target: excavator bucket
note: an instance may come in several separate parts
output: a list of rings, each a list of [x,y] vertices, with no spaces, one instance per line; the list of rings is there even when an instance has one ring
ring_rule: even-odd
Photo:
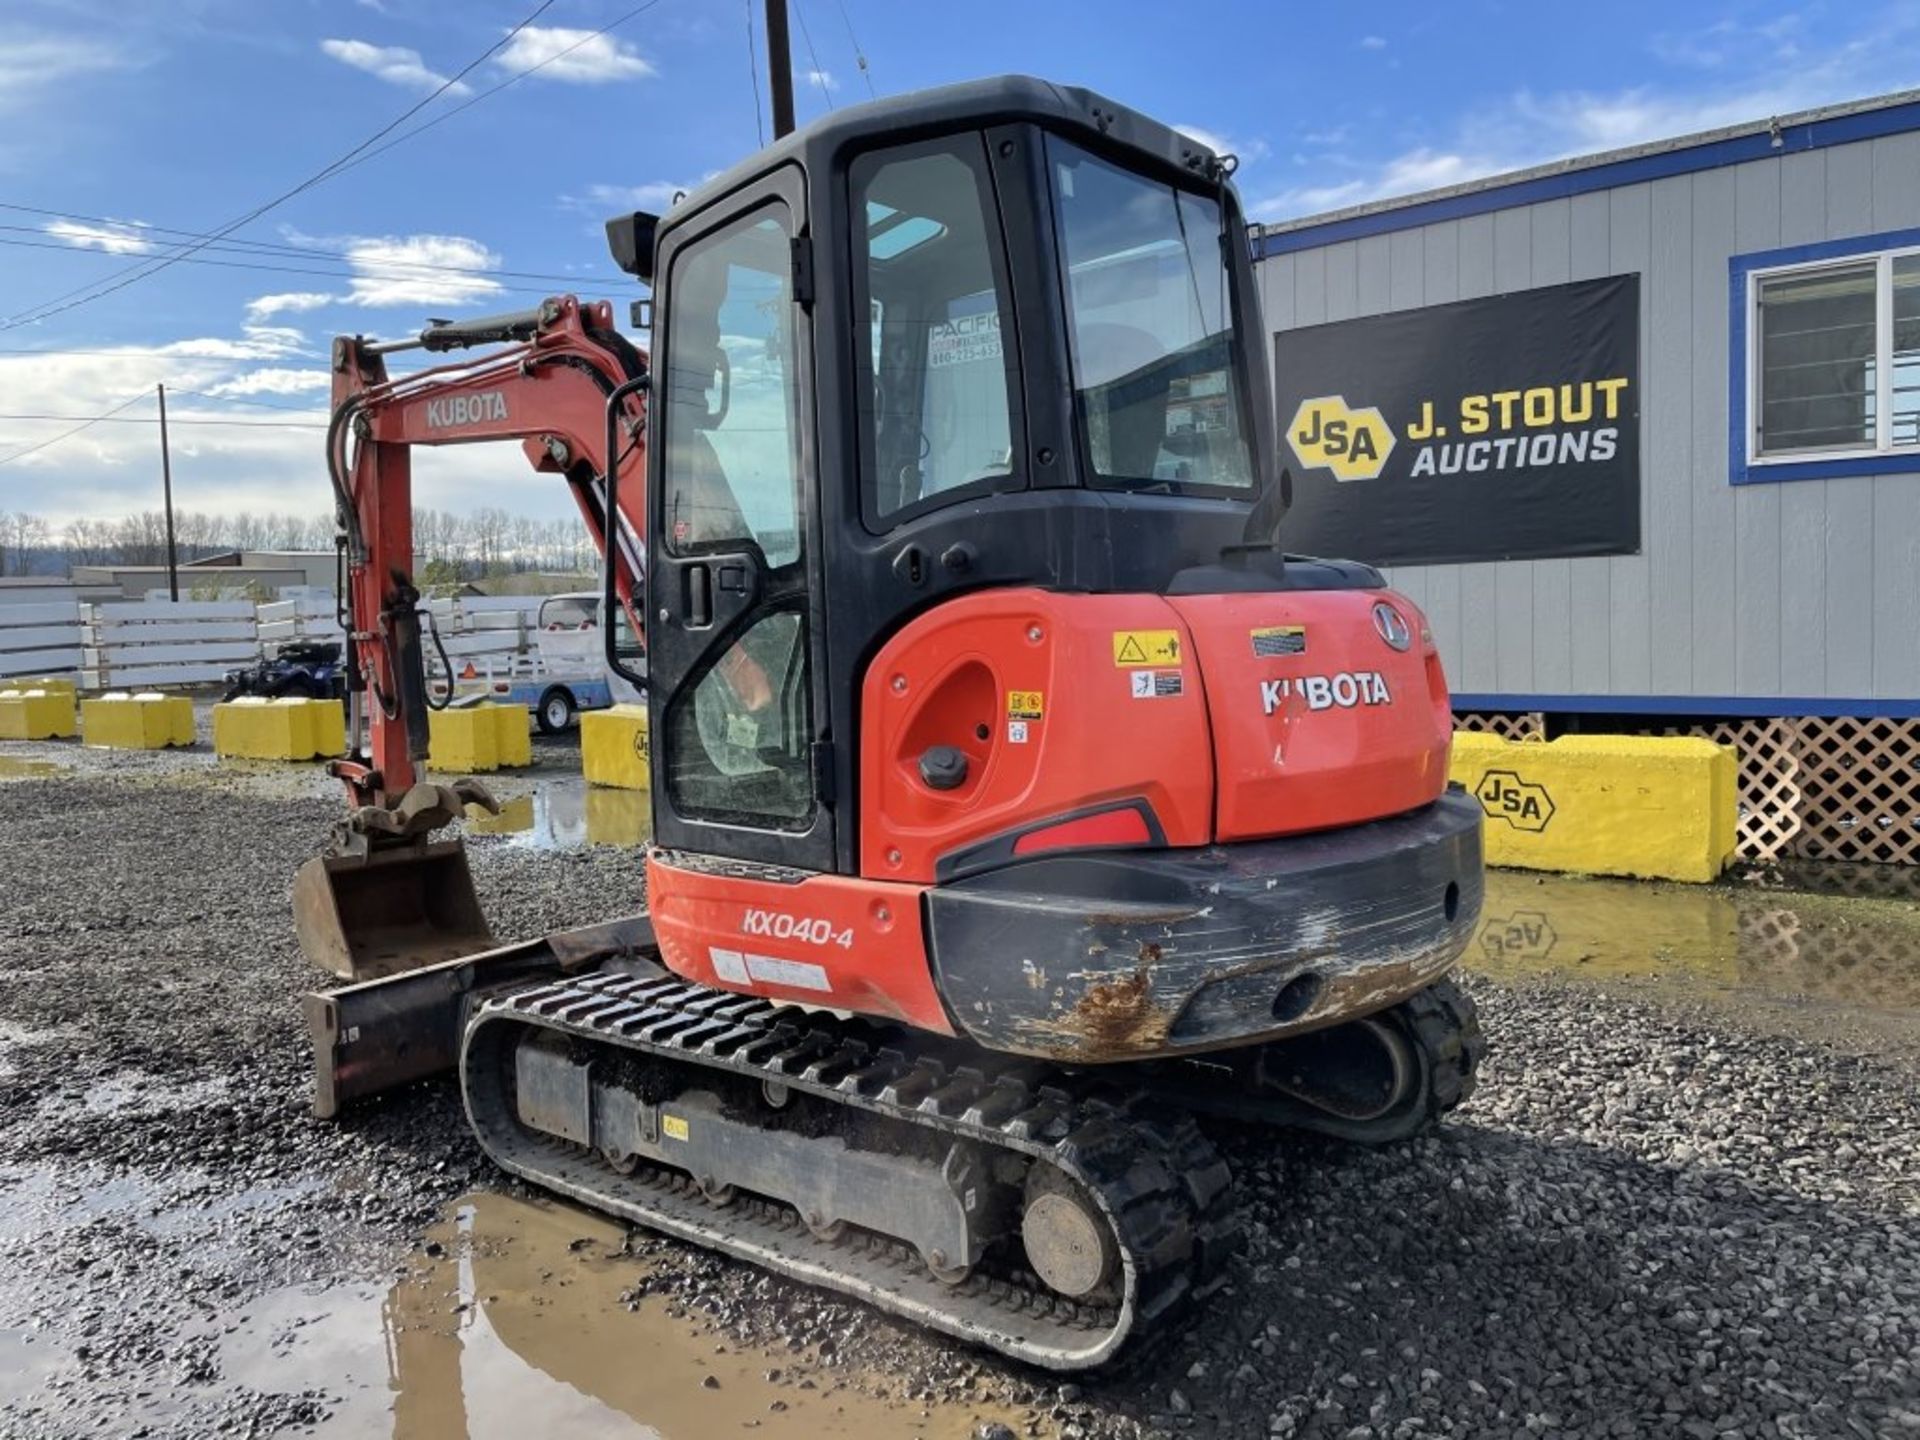
[[[307,861],[295,875],[293,901],[298,937],[303,952],[316,967],[353,982],[377,979],[492,948],[495,943],[484,918],[469,869],[462,840],[452,839],[375,849],[363,855],[323,856]]]

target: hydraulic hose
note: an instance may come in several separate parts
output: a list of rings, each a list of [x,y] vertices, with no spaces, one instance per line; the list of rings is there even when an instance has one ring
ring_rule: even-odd
[[[614,623],[618,603],[617,573],[621,555],[621,514],[617,502],[619,474],[622,455],[619,445],[619,425],[621,409],[627,397],[648,390],[651,377],[640,374],[618,386],[608,396],[606,406],[606,446],[607,468],[603,485],[605,512],[605,534],[602,609],[602,628],[605,657],[611,672],[646,693],[647,678],[629,667],[619,654],[618,625]],[[635,575],[635,583],[644,577]],[[636,607],[644,615],[644,606]]]

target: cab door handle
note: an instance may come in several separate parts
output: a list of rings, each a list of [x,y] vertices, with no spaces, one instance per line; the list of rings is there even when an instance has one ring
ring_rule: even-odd
[[[708,628],[712,623],[713,617],[711,571],[704,562],[685,566],[684,626],[690,629]]]

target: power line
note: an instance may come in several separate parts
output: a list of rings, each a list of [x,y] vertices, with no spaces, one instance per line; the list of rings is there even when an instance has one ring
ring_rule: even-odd
[[[816,87],[822,95],[829,111],[834,109],[830,88],[831,76],[821,65],[809,32],[804,12],[804,7],[798,0],[794,0],[793,8],[798,20],[813,69],[813,77]]]
[[[362,281],[393,284],[426,284],[445,277],[332,268],[274,265],[251,261],[215,259],[200,255],[183,255],[170,262],[221,268],[313,276],[342,281]],[[0,235],[0,246],[52,250],[75,254],[104,257],[105,253],[57,242],[26,240]],[[507,293],[548,297],[555,293],[553,286],[537,287],[496,283],[496,289],[487,293]],[[464,273],[476,279],[491,279],[493,272],[469,271]],[[578,288],[569,280],[568,289]]]
[[[870,71],[869,63],[857,37],[844,0],[835,0],[855,54],[857,66],[869,91],[870,98],[878,99]]]
[[[754,102],[757,145],[765,146],[765,132],[758,76],[759,63],[754,25],[754,11],[757,0],[745,0],[746,23],[749,57],[749,72]]]
[[[533,65],[456,105],[442,111],[431,118],[340,166],[331,173],[340,174],[378,156],[474,106],[617,29],[659,4],[662,0],[646,0],[607,24]]]
[[[0,413],[0,422],[47,422],[81,420],[81,425],[69,435],[94,424],[105,423],[145,425],[152,422],[141,418],[116,418],[117,411],[125,409],[135,401],[129,401],[113,410],[93,417],[80,417],[68,414],[38,413]],[[190,425],[206,427],[326,429],[326,424],[317,421],[305,422],[260,420],[190,419],[170,415],[170,424],[175,426]],[[63,435],[34,448],[43,448],[68,437]],[[148,397],[136,395],[135,400]]]
[[[426,107],[506,45],[549,8],[555,0],[541,0],[535,9],[502,37],[420,101],[318,172],[210,234],[208,240],[191,243],[146,265],[130,267],[94,287],[83,287],[14,315],[0,323],[0,332],[49,317],[100,299],[164,269],[256,219],[335,174]]]
[[[0,209],[77,222],[122,227],[127,239],[144,243],[147,235],[209,241],[206,248],[225,253],[250,254],[278,258],[323,259],[408,272],[443,273],[537,280],[573,284],[586,277],[454,265],[414,260],[353,260],[348,256],[320,247],[234,239],[217,240],[210,234],[157,225],[136,225],[106,217],[0,202]],[[58,247],[99,254],[110,253],[57,234],[46,227],[0,224],[0,231],[50,236],[65,243]]]
[[[78,434],[96,424],[111,420],[124,410],[145,399],[150,398],[151,392],[144,389],[101,415],[84,419],[68,431],[4,457],[0,457],[0,467],[51,447]],[[143,420],[130,423],[148,423]]]
[[[227,403],[247,405],[276,410],[300,413],[312,413],[326,408],[324,402],[304,406],[288,405],[245,397],[229,395],[225,396],[196,390],[176,389],[170,393],[198,397],[218,403]]]

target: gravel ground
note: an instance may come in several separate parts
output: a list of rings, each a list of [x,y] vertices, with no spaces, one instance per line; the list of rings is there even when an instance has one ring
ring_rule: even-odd
[[[1249,1200],[1250,1244],[1205,1322],[1112,1372],[1062,1384],[702,1253],[636,1235],[637,1285],[729,1344],[801,1347],[859,1388],[944,1413],[1017,1413],[1023,1431],[1060,1437],[1509,1435],[1878,1436],[1920,1432],[1920,1105],[1911,1048],[1848,1045],[1845,1025],[1796,1026],[1790,1005],[1763,1015],[1655,985],[1470,981],[1496,1049],[1473,1103],[1432,1138],[1382,1152],[1250,1131],[1221,1137]],[[331,1414],[339,1398],[306,1371],[273,1390],[222,1373],[218,1335],[247,1304],[294,1281],[385,1281],[463,1192],[514,1189],[468,1141],[452,1084],[429,1083],[328,1126],[308,1117],[309,1059],[294,998],[313,983],[292,942],[286,896],[294,868],[317,849],[338,806],[196,766],[190,779],[153,764],[0,783],[6,864],[0,894],[0,1437],[302,1433]],[[496,933],[511,939],[624,912],[639,899],[634,853],[599,847],[549,853],[477,836],[472,866]],[[1911,1037],[1920,1015],[1875,1019]]]

